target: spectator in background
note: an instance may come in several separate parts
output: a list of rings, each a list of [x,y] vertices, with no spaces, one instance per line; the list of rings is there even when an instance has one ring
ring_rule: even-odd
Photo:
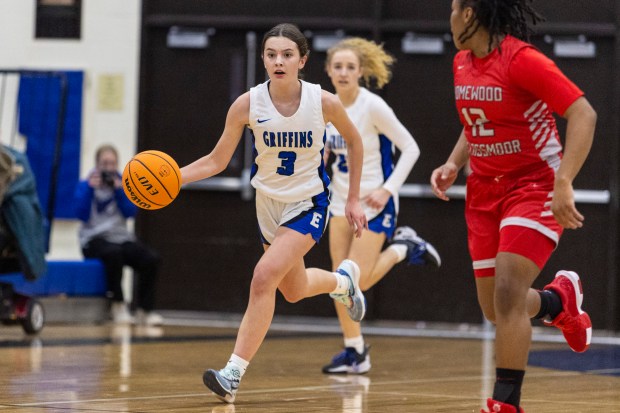
[[[102,145],[96,152],[96,166],[88,175],[86,179],[79,182],[75,192],[75,205],[78,218],[83,221],[79,233],[79,241],[85,258],[96,258],[102,260],[106,272],[108,287],[108,296],[111,302],[111,318],[116,323],[129,323],[134,322],[150,325],[162,324],[162,317],[153,311],[157,276],[159,267],[159,257],[157,253],[136,239],[135,235],[127,229],[127,219],[135,216],[138,208],[127,199],[121,186],[121,175],[118,170],[118,152],[112,145]],[[124,299],[121,283],[124,265],[132,267],[135,275],[131,309],[135,311],[135,318],[130,312]]]

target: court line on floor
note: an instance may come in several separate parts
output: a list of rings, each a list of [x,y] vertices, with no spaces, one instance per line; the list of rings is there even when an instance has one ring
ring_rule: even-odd
[[[371,322],[364,325],[364,335],[373,335],[405,337],[472,339],[484,340],[494,338],[494,330],[483,329],[483,325],[474,329],[462,328],[458,325],[453,328],[440,328],[392,327],[376,325]],[[291,321],[279,321],[274,318],[269,331],[306,332],[329,334],[341,334],[341,327],[329,321],[317,320],[313,318],[292,318]],[[235,319],[223,319],[165,316],[165,325],[175,326],[196,327],[234,328],[239,328],[240,321]],[[556,343],[564,343],[565,339],[561,334],[547,333],[542,332],[535,328],[532,337],[533,342]],[[615,345],[620,347],[620,337],[604,335],[596,335],[595,329],[590,344]]]
[[[206,389],[205,392],[162,395],[128,397],[87,399],[46,401],[26,403],[4,404],[0,405],[14,407],[37,407],[75,404],[98,403],[107,403],[128,401],[151,400],[182,398],[206,397],[211,399],[213,396]],[[449,382],[479,381],[489,378],[481,375],[468,375],[466,376],[438,377],[429,379],[392,380],[380,381],[373,380],[368,384],[374,388],[381,386],[388,386],[409,384],[409,385],[433,383],[438,382],[444,383]],[[248,395],[259,394],[308,391],[333,390],[336,388],[343,388],[359,386],[359,383],[331,383],[325,385],[269,388],[265,388],[242,390],[240,394]],[[528,378],[553,378],[577,376],[582,375],[584,372],[558,371],[528,372]],[[461,396],[448,395],[441,393],[437,393],[435,397],[464,398]],[[405,394],[422,395],[426,393],[408,393],[398,392],[398,394]],[[379,390],[368,390],[372,392]],[[591,401],[586,402],[591,404]]]

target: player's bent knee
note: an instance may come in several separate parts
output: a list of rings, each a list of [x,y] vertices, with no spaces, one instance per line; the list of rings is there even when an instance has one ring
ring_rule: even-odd
[[[301,301],[305,296],[302,292],[293,290],[283,290],[281,289],[280,291],[287,302],[291,303],[295,303]]]
[[[480,307],[482,311],[484,318],[490,322],[494,324],[495,324],[496,318],[494,308],[492,300],[490,303],[485,303],[479,302]]]
[[[251,294],[256,294],[260,295],[265,294],[270,294],[277,289],[277,285],[275,281],[273,275],[266,271],[261,270],[257,265],[254,272],[250,288]]]
[[[279,290],[287,302],[291,303],[295,303],[307,297],[307,292],[305,288],[303,288],[303,284],[298,284],[290,285],[285,283],[281,283],[278,287]]]
[[[372,282],[371,284],[370,280],[361,278],[359,283],[360,289],[364,292],[365,292],[372,287]]]
[[[494,310],[497,315],[501,316],[505,316],[509,314],[516,308],[518,308],[519,302],[519,298],[515,291],[514,287],[509,283],[505,283],[497,282],[495,290],[495,305]]]
[[[483,309],[483,314],[486,320],[487,320],[493,324],[495,324],[496,323],[494,311],[484,311]]]

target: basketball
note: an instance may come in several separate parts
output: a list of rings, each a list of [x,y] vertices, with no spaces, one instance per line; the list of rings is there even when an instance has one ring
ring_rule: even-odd
[[[132,203],[143,209],[154,210],[162,208],[168,205],[176,198],[180,191],[181,181],[180,169],[174,159],[164,152],[153,150],[149,150],[138,153],[127,163],[122,174],[123,188],[126,195]]]

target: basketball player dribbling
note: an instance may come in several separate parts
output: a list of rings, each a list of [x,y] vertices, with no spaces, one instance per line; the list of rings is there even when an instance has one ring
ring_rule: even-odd
[[[303,257],[322,236],[328,217],[328,179],[323,162],[324,139],[326,123],[330,122],[337,126],[347,143],[350,173],[349,192],[345,209],[348,223],[358,238],[367,227],[367,221],[359,199],[359,192],[363,150],[360,136],[337,97],[316,85],[299,80],[299,73],[308,59],[309,49],[307,40],[295,25],[281,24],[269,30],[263,38],[261,54],[269,79],[240,96],[230,107],[222,135],[212,152],[181,169],[183,184],[210,177],[222,171],[229,162],[246,126],[252,130],[256,155],[251,182],[256,191],[256,206],[260,233],[265,252],[254,269],[250,290],[249,303],[240,326],[234,350],[226,366],[220,370],[207,369],[203,376],[204,384],[224,402],[233,403],[243,374],[265,338],[274,314],[276,289],[280,291],[288,302],[294,302],[326,292],[344,304],[352,320],[361,321],[365,312],[365,300],[359,288],[360,269],[352,260],[344,260],[335,272],[305,267]]]
[[[590,151],[596,123],[596,114],[581,90],[561,73],[555,64],[526,41],[529,34],[528,17],[535,23],[542,18],[530,7],[531,0],[453,0],[450,21],[454,43],[459,50],[453,64],[456,103],[463,130],[447,162],[432,172],[431,184],[436,197],[448,201],[445,191],[454,183],[459,171],[469,159],[472,172],[467,179],[466,215],[469,250],[472,259],[479,303],[486,318],[496,324],[495,350],[496,378],[493,394],[487,401],[488,411],[498,413],[521,413],[520,396],[531,340],[531,318],[542,319],[545,324],[559,327],[572,350],[583,353],[589,346],[592,328],[589,316],[581,308],[583,297],[579,275],[570,271],[559,271],[552,282],[541,291],[530,288],[557,245],[563,230],[582,228],[584,218],[576,208],[572,183]],[[564,153],[552,111],[567,119]]]

